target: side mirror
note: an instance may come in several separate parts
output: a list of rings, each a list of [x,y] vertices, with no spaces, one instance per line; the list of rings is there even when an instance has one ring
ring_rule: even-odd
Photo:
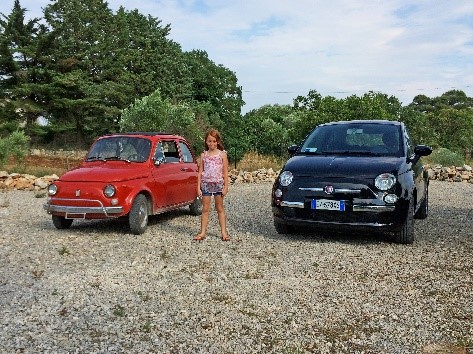
[[[164,162],[164,158],[157,158],[159,159],[154,159],[154,165],[158,167],[159,166]]]
[[[294,155],[298,148],[298,145],[292,145],[288,147],[287,150],[289,154],[290,155],[292,155],[290,156]]]
[[[414,151],[415,155],[422,156],[427,156],[431,154],[432,152],[432,148],[426,145],[417,145],[416,147],[415,145]]]
[[[414,156],[409,158],[408,161],[412,163],[414,165],[419,161],[420,157],[430,155],[432,152],[432,148],[426,145],[416,145],[414,149]]]

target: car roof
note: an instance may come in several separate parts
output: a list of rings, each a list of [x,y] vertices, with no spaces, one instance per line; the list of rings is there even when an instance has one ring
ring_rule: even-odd
[[[157,136],[167,138],[179,138],[184,139],[184,138],[178,135],[172,133],[164,132],[123,132],[119,133],[115,133],[107,134],[101,137],[120,136],[145,136],[152,137]]]
[[[333,125],[354,124],[384,124],[400,126],[402,123],[398,121],[382,120],[350,120],[348,121],[337,121],[320,124],[320,126]]]

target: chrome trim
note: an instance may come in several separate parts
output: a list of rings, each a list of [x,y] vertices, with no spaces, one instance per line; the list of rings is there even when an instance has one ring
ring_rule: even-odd
[[[84,219],[86,214],[102,214],[108,217],[113,217],[115,216],[110,214],[118,214],[123,213],[123,207],[121,206],[105,207],[99,200],[87,199],[74,199],[58,198],[54,198],[54,201],[64,201],[76,203],[79,202],[86,202],[95,203],[99,205],[95,207],[92,206],[84,207],[65,205],[59,205],[51,204],[52,199],[48,199],[47,203],[43,205],[43,208],[50,214],[54,212],[57,213],[65,213],[67,218],[78,218],[76,217],[70,217],[70,215],[81,215]]]
[[[361,193],[361,189],[349,189],[339,188],[334,190],[334,193],[344,193],[353,194],[357,194]]]
[[[361,193],[361,189],[353,189],[339,188],[335,188],[333,193],[342,193],[353,194],[357,194]],[[299,187],[299,190],[304,191],[322,192],[325,190],[322,188],[317,188],[303,187]]]
[[[299,222],[313,224],[325,224],[330,225],[351,226],[360,226],[365,227],[363,226],[374,227],[384,227],[394,225],[391,223],[370,223],[344,222],[342,223],[340,222],[320,221],[304,219],[294,218],[296,219],[288,219],[292,225],[295,222]]]
[[[396,206],[392,205],[372,205],[356,204],[354,205],[353,206],[353,212],[381,212],[394,211]],[[296,208],[304,208],[304,204],[303,202],[299,202],[281,201],[281,206],[283,207]]]
[[[394,205],[353,205],[353,212],[361,212],[365,211],[376,212],[381,212],[392,211],[396,210]]]
[[[283,207],[300,208],[304,208],[304,203],[302,202],[297,202],[281,201],[281,204],[279,204]]]

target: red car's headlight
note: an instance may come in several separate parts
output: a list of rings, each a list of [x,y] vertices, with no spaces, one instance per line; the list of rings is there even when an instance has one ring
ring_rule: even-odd
[[[112,185],[108,185],[104,188],[103,192],[106,197],[110,198],[114,196],[116,192],[116,188]]]

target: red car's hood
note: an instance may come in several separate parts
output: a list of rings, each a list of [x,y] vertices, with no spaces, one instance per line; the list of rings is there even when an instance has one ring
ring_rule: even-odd
[[[104,163],[100,165],[95,164],[92,166],[82,166],[64,173],[59,180],[69,182],[116,182],[137,179],[146,177],[149,173],[149,170],[139,166],[143,164],[126,164],[126,162],[120,162],[120,165],[116,164]]]

